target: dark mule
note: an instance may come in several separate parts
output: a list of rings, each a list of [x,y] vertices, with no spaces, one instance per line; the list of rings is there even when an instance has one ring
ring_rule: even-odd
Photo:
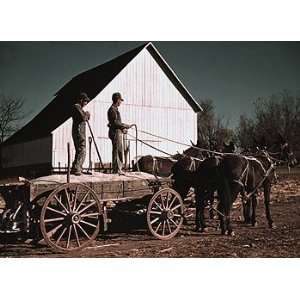
[[[148,173],[153,174],[157,176],[167,177],[170,176],[172,167],[177,161],[177,160],[171,157],[163,157],[157,156],[147,155],[139,158],[137,162],[133,167],[133,171],[139,171]]]
[[[174,187],[180,194],[184,194],[191,186],[195,188],[196,198],[196,230],[203,231],[206,227],[204,216],[204,208],[206,204],[206,195],[217,190],[219,198],[218,211],[222,233],[233,234],[230,222],[230,213],[233,203],[240,192],[245,200],[249,199],[252,206],[252,210],[251,221],[252,225],[256,225],[256,219],[257,193],[259,188],[263,188],[264,192],[264,200],[267,220],[270,227],[274,227],[269,205],[270,201],[271,184],[274,177],[274,162],[267,152],[262,151],[254,157],[232,154],[226,154],[219,156],[209,158],[203,161],[194,172],[189,170],[184,169],[180,161],[175,164],[172,170],[174,181]],[[282,158],[291,160],[291,156],[289,151],[286,147],[282,147],[280,154]]]
[[[133,171],[139,171],[148,173],[153,174],[157,176],[168,177],[171,175],[172,168],[175,163],[179,160],[186,157],[192,158],[188,161],[189,165],[188,168],[192,169],[194,165],[194,161],[199,160],[203,160],[204,158],[202,152],[192,146],[186,150],[184,150],[182,154],[178,153],[169,157],[157,156],[148,155],[140,157],[137,162],[133,167]]]
[[[195,170],[189,170],[187,167],[186,159],[180,160],[175,164],[172,170],[173,175],[172,177],[174,181],[173,188],[184,198],[188,190],[192,187],[195,189],[196,201],[196,230],[204,231],[206,227],[204,219],[204,210],[212,194],[217,190],[220,198],[218,209],[220,211],[224,211],[229,206],[226,202],[227,200],[222,194],[225,188],[224,176],[220,172],[220,165],[223,158],[219,156],[206,158],[203,162],[198,163]]]
[[[293,167],[297,164],[297,161],[287,142],[277,143],[268,148],[268,150],[258,150],[258,152],[251,157],[248,158],[248,160],[256,160],[260,162],[265,170],[262,170],[262,172],[267,173],[270,168],[270,173],[261,185],[263,187],[266,210],[266,215],[269,222],[269,227],[274,227],[270,214],[269,206],[271,189],[272,181],[276,181],[275,166],[282,164],[287,164],[288,168]],[[244,193],[244,198],[247,201],[243,201],[244,207],[244,213],[245,223],[250,223],[254,226],[257,224],[256,219],[257,193],[251,193],[251,188],[253,188],[250,182],[245,185],[245,189],[243,189],[242,194]],[[261,165],[258,169],[262,169]],[[248,193],[248,197],[245,193]],[[250,166],[251,169],[251,163]]]

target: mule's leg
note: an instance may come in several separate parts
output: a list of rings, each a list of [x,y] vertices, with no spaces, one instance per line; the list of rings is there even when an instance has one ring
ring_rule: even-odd
[[[225,215],[226,225],[228,233],[228,235],[234,236],[234,233],[232,229],[231,222],[231,215],[232,205],[236,199],[240,191],[240,186],[237,184],[232,184],[230,188],[231,192],[231,198],[229,202],[225,208]]]
[[[257,226],[256,215],[257,201],[257,199],[256,195],[253,195],[251,198],[252,207],[252,211],[251,222],[252,226]]]
[[[225,235],[226,231],[225,223],[224,210],[222,205],[221,202],[219,202],[217,207],[219,220],[220,222],[221,234],[224,235]]]
[[[251,222],[251,200],[249,199],[245,200],[247,201],[245,202],[244,198],[242,202],[243,204],[243,209],[244,223],[246,224],[250,224]]]
[[[196,200],[196,209],[195,224],[196,226],[195,231],[199,231],[200,229],[200,205],[197,195],[195,196]]]
[[[196,231],[198,231],[202,232],[206,230],[206,225],[204,217],[204,215],[205,201],[203,197],[203,191],[197,189],[196,191],[195,189],[196,205],[196,222],[195,220],[196,226]]]
[[[231,235],[232,231],[230,223],[230,216],[229,218],[230,213],[230,209],[231,205],[230,206],[231,198],[231,193],[229,188],[227,187],[228,188],[221,187],[223,188],[218,189],[219,201],[218,207],[220,223],[221,230],[221,234],[223,235],[230,232]]]
[[[201,228],[200,229],[201,232],[207,231],[207,226],[205,220],[204,212],[205,208],[205,202],[203,198],[202,199],[200,202],[200,214],[199,212],[200,218],[200,224]]]
[[[221,175],[219,178],[218,194],[219,198],[219,202],[218,209],[220,213],[219,214],[220,224],[221,230],[221,234],[226,234],[228,229],[227,227],[228,223],[230,226],[230,221],[229,224],[227,219],[228,215],[228,212],[230,212],[230,205],[232,197],[231,196],[231,191],[230,186],[226,177]]]
[[[189,188],[188,187],[184,189],[182,189],[184,190],[178,193],[180,194],[182,199],[185,200],[185,199],[188,195]],[[188,225],[188,221],[186,216],[184,213],[183,220],[183,225]]]
[[[209,209],[209,217],[210,219],[214,219],[214,213],[213,209],[214,199],[214,192],[210,192],[212,193],[209,193],[208,199]]]
[[[271,183],[268,181],[266,181],[264,185],[264,200],[266,215],[267,221],[268,219],[268,224],[270,228],[276,228],[276,226],[273,221],[271,216],[270,209],[270,199],[271,187]]]

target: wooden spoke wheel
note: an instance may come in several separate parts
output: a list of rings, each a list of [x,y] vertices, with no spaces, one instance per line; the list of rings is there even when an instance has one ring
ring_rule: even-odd
[[[149,203],[147,213],[147,222],[150,232],[157,238],[162,240],[166,240],[171,238],[175,236],[179,231],[183,221],[184,209],[184,205],[181,196],[177,192],[172,189],[168,188],[164,188],[154,194]]]
[[[100,230],[101,218],[103,213],[101,204],[97,196],[91,188],[82,184],[67,183],[60,186],[51,193],[45,202],[42,208],[40,222],[41,231],[45,241],[48,245],[57,251],[62,252],[66,252],[78,250],[88,246],[97,236]]]

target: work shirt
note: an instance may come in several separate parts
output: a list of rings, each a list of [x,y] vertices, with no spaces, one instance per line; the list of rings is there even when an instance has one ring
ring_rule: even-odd
[[[122,123],[120,112],[119,113],[118,107],[117,107],[113,105],[112,104],[107,113],[108,119],[109,125],[108,123],[109,131],[109,137],[111,138],[115,133],[117,129],[124,130],[122,129],[129,128],[129,125]]]

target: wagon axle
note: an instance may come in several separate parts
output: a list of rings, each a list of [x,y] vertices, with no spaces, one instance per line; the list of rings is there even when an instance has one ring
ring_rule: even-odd
[[[164,221],[170,220],[174,218],[174,214],[170,209],[166,210],[166,209],[162,211],[161,214],[160,218],[163,222]]]
[[[74,224],[79,224],[81,220],[81,216],[79,214],[75,213],[76,214],[71,215],[71,222]]]

